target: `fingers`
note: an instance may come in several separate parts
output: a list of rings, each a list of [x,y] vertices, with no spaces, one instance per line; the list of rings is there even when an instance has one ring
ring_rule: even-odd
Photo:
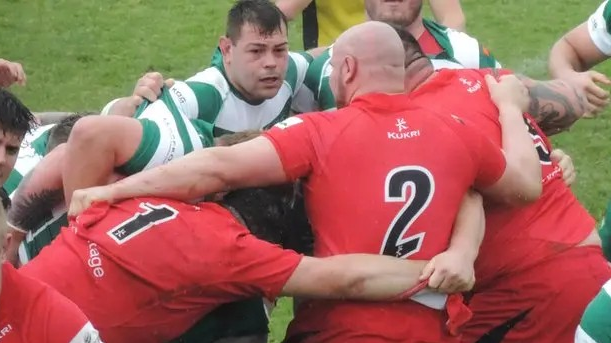
[[[492,75],[488,74],[485,75],[485,80],[487,84],[488,88],[493,87],[498,84],[497,80]]]
[[[433,273],[435,270],[434,259],[432,259],[432,260],[428,262],[422,271],[421,275],[419,278],[420,281],[422,281],[430,278]]]
[[[160,73],[156,72],[151,72],[153,73],[148,73],[138,80],[136,87],[135,87],[133,95],[143,97],[141,98],[146,99],[151,102],[155,101],[161,93],[162,88],[164,84],[163,77]]]
[[[588,73],[593,81],[598,83],[602,83],[606,85],[611,85],[611,80],[605,75],[599,72],[592,70],[591,69]]]
[[[563,179],[568,186],[570,186],[575,182],[577,174],[571,157],[560,149],[554,149],[550,155],[552,161],[556,162],[561,169],[563,174]]]

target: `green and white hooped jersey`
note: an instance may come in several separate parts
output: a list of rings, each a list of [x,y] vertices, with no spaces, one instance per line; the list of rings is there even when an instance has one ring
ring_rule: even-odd
[[[222,63],[222,57],[217,49],[210,67],[184,81],[177,81],[170,89],[164,88],[159,99],[152,103],[145,102],[138,110],[134,117],[141,121],[143,128],[143,138],[137,151],[133,158],[117,170],[122,173],[128,175],[166,163],[189,152],[213,145],[213,138],[226,133],[267,128],[289,116],[290,108],[295,91],[303,82],[308,65],[307,57],[291,52],[285,79],[276,96],[255,104],[247,102],[228,81]]]
[[[590,37],[597,48],[605,55],[611,56],[611,6],[608,0],[605,0],[589,18],[587,25]]]
[[[500,64],[477,40],[466,34],[446,27],[429,20],[424,19],[424,25],[444,51],[440,54],[428,56],[431,60],[435,69],[490,68],[501,68]],[[310,63],[303,86],[299,90],[293,104],[294,111],[301,113],[321,110],[326,111],[335,110],[335,100],[329,86],[329,78],[332,68],[329,63],[333,50],[332,46]]]
[[[590,303],[587,307],[584,313],[580,324],[576,331],[575,340],[576,343],[611,343],[611,316],[609,315],[611,312],[611,280],[608,280],[598,294]]]

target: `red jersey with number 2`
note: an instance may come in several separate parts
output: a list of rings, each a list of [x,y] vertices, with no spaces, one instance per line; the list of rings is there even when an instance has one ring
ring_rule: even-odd
[[[505,273],[515,272],[528,267],[581,242],[590,234],[595,226],[595,222],[562,179],[562,172],[558,165],[550,159],[552,148],[550,141],[529,115],[524,115],[540,158],[542,173],[543,193],[537,201],[527,206],[511,208],[490,203],[486,205],[486,232],[476,264],[477,289],[483,287],[489,282]],[[440,72],[411,94],[409,102],[421,104],[438,111],[445,111],[459,116],[474,125],[500,147],[502,143],[501,128],[498,118],[498,110],[490,97],[485,80],[485,75],[493,73],[491,69],[471,69],[451,70],[447,69]],[[498,75],[511,74],[509,70],[495,70]]]
[[[272,128],[264,135],[274,144],[289,180],[306,177],[305,188],[306,205],[315,236],[315,257],[349,253],[377,253],[412,259],[429,259],[448,248],[452,225],[465,192],[473,185],[484,187],[495,183],[505,171],[505,159],[500,149],[476,130],[458,118],[429,112],[417,107],[407,106],[402,95],[371,94],[355,99],[350,106],[334,112],[307,114],[290,118]],[[441,312],[411,301],[393,304],[368,303],[341,301],[308,301],[298,308],[295,320],[289,328],[289,337],[308,336],[307,342],[343,342],[362,339],[368,342],[383,341],[453,340],[443,334]],[[441,330],[421,331],[420,325],[430,325]]]

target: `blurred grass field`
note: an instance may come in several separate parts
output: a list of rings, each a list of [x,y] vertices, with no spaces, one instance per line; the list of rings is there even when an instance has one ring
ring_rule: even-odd
[[[134,0],[113,1],[101,0],[88,2],[73,0],[0,0],[0,57],[22,63],[28,76],[28,86],[12,88],[32,110],[99,111],[104,104],[115,97],[129,94],[138,78],[147,71],[153,69],[177,79],[188,77],[206,66],[220,35],[224,33],[225,15],[233,1],[221,0],[186,1]],[[567,0],[563,1],[525,0],[463,0],[463,8],[467,17],[467,30],[488,47],[505,66],[535,78],[547,78],[546,62],[550,47],[565,31],[583,21],[600,4],[601,0]],[[611,113],[606,112],[599,119],[579,121],[570,132],[554,137],[554,143],[572,155],[578,171],[578,181],[574,188],[579,198],[597,219],[601,217],[611,192],[610,173]],[[292,312],[288,299],[283,299],[273,315],[271,343],[281,341]],[[291,48],[296,51],[302,48],[300,39],[301,25],[297,22],[290,25]],[[596,69],[611,76],[611,62]]]

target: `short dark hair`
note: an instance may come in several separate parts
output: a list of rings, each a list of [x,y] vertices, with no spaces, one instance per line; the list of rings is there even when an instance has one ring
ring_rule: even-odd
[[[226,36],[235,44],[240,37],[242,27],[247,23],[252,25],[258,28],[260,33],[265,36],[270,36],[274,33],[282,30],[282,24],[288,31],[287,18],[274,3],[268,0],[238,0],[229,11],[227,17]]]
[[[85,114],[78,113],[69,116],[63,119],[53,127],[49,131],[49,137],[47,143],[47,148],[46,152],[47,154],[59,145],[63,143],[67,142],[71,131],[77,121],[82,118]]]
[[[35,117],[31,112],[17,97],[7,90],[0,88],[0,129],[5,132],[8,132],[17,136],[22,137],[31,129],[35,122]]]
[[[410,33],[409,33],[405,27],[395,24],[391,23],[387,23],[396,31],[400,38],[402,42],[404,48],[405,54],[405,60],[404,65],[406,68],[416,61],[422,58],[428,58],[422,49],[419,43],[415,37]]]
[[[225,195],[220,203],[224,206],[235,210],[251,233],[258,238],[276,244],[285,245],[285,241],[289,246],[284,247],[296,249],[294,234],[298,232],[310,231],[310,225],[305,212],[305,207],[300,204],[304,198],[296,196],[296,189],[294,184],[285,184],[283,185],[260,188],[252,188],[236,190]]]

